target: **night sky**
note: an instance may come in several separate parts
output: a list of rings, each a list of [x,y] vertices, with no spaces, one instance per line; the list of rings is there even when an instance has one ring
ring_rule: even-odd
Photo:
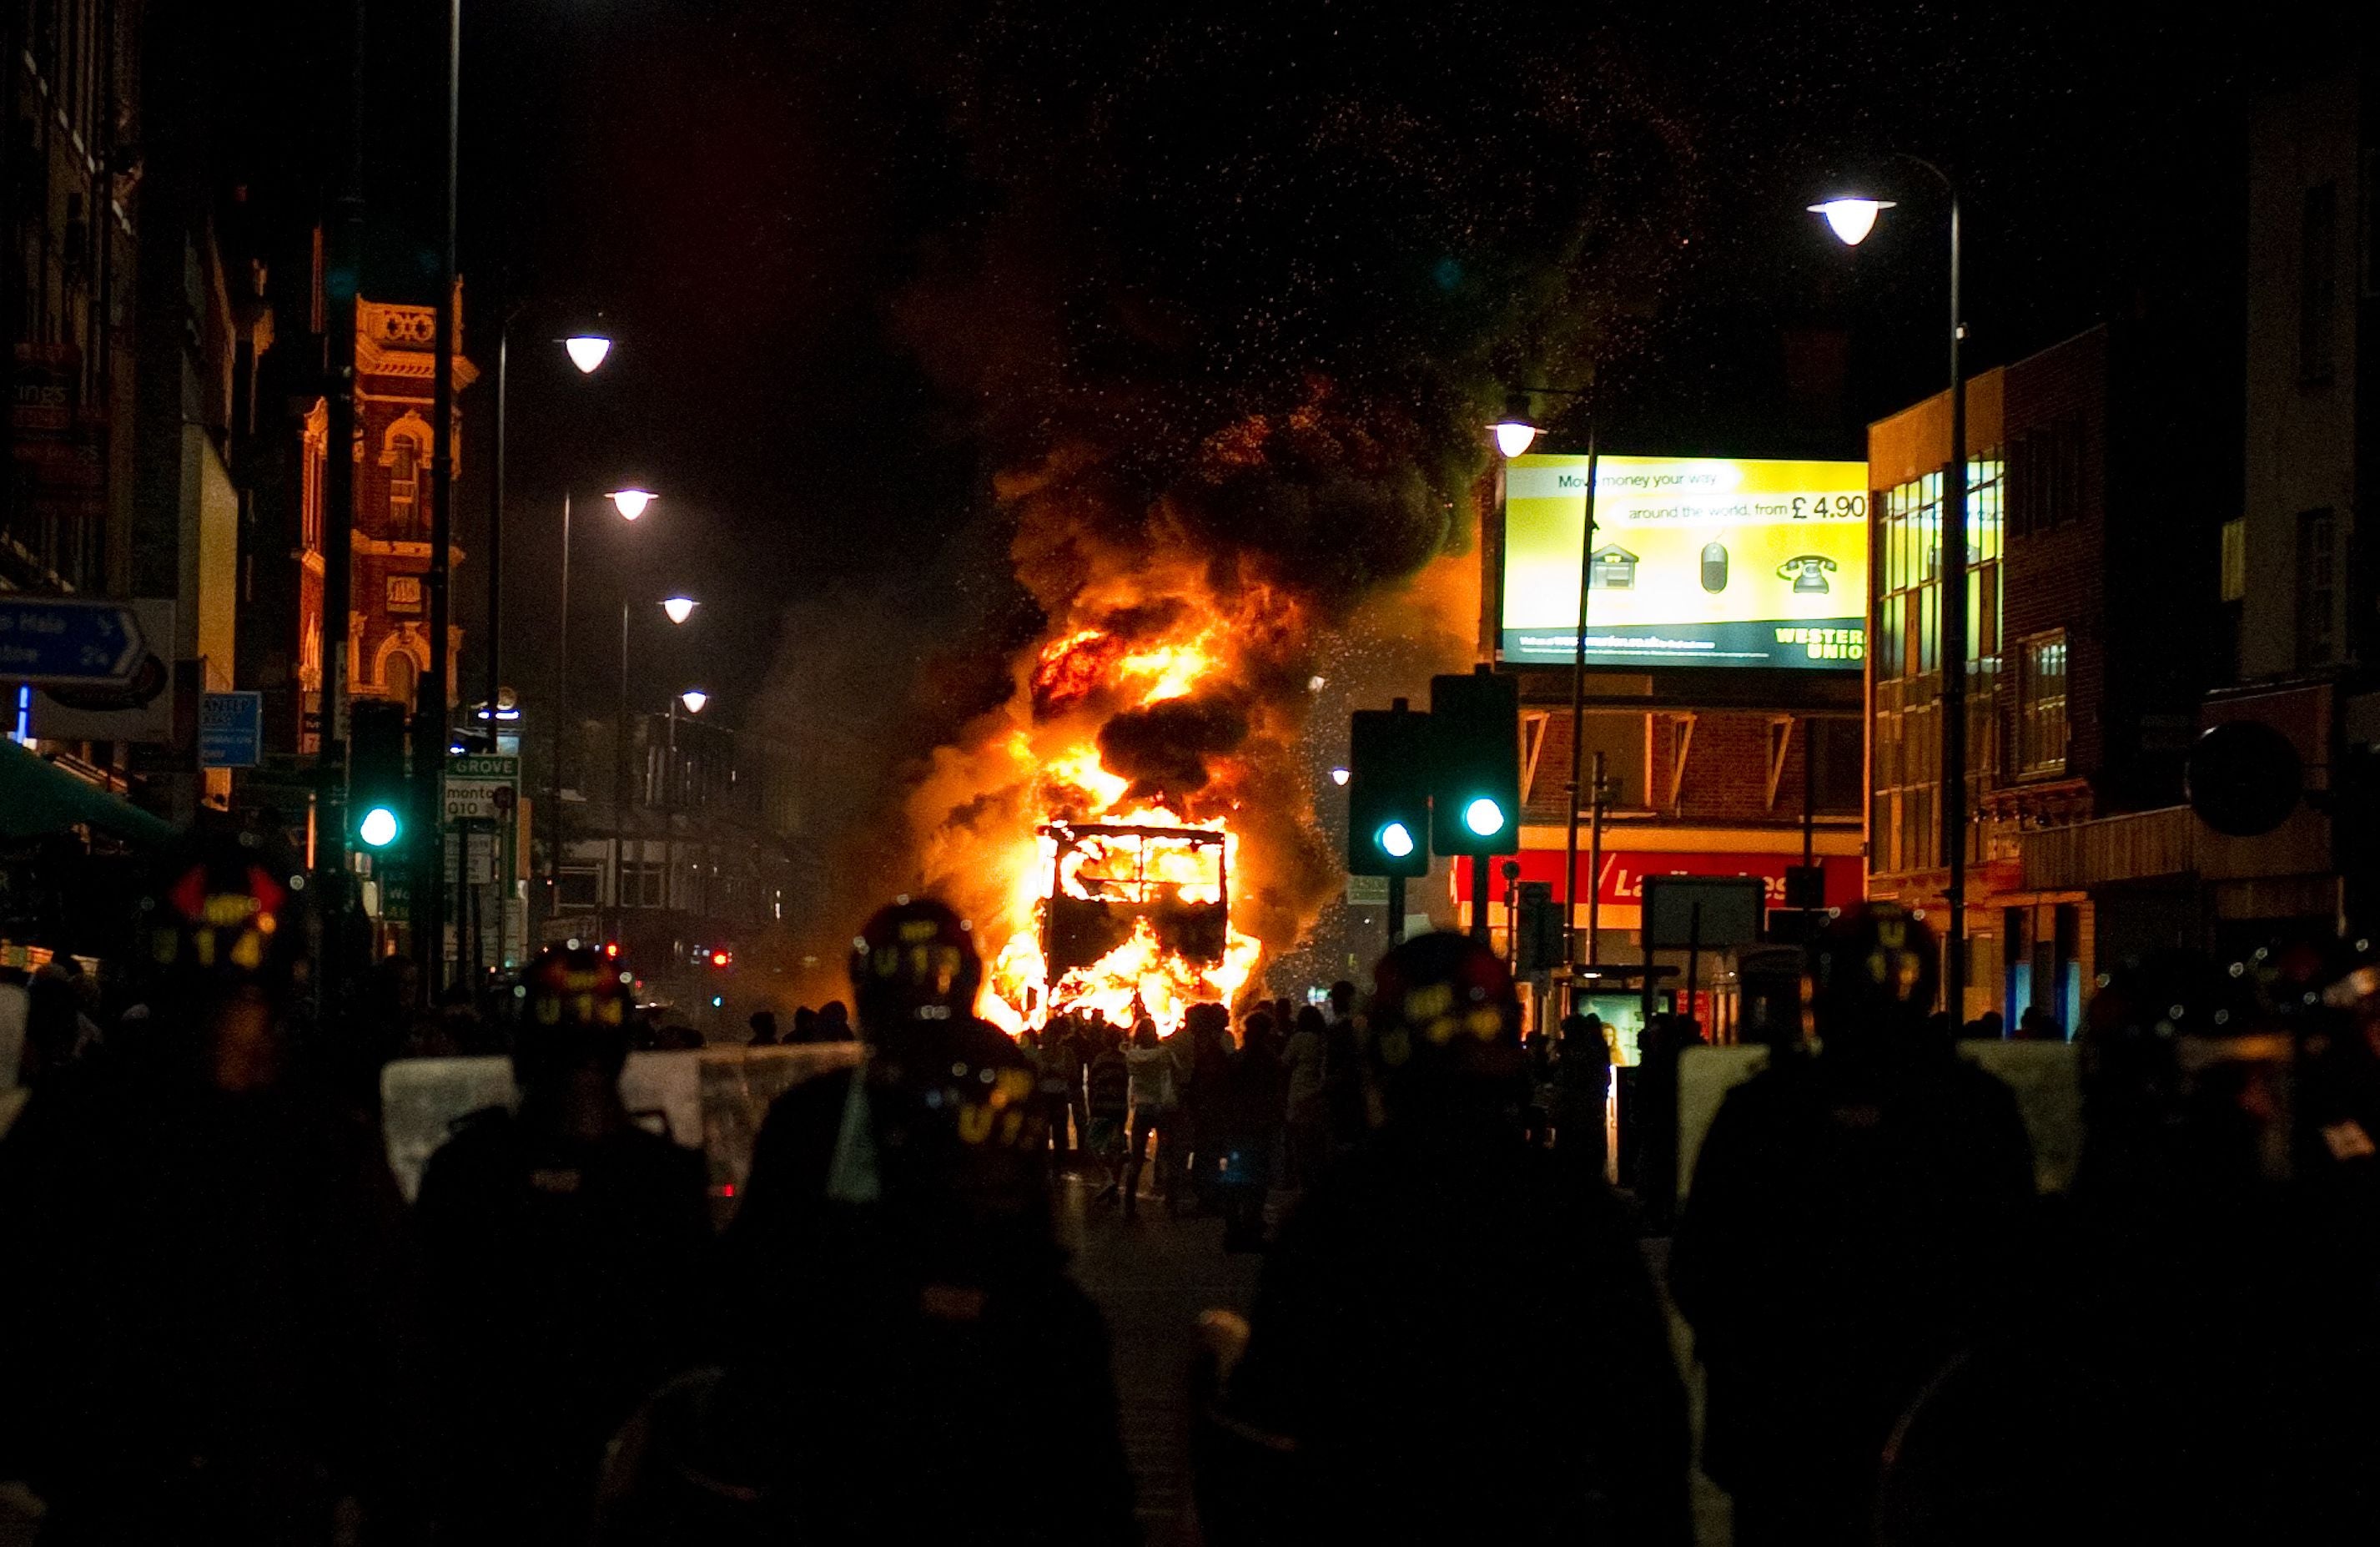
[[[831,663],[885,759],[913,751],[1005,683],[998,645],[1027,639],[1039,615],[1011,578],[994,481],[1065,445],[1087,448],[1127,524],[1172,488],[1202,436],[1248,412],[1287,413],[1327,381],[1340,423],[1367,425],[1410,475],[1393,491],[1378,470],[1302,469],[1210,517],[1285,570],[1334,566],[1322,589],[1353,596],[1450,541],[1447,499],[1485,460],[1470,426],[1512,380],[1567,384],[1600,358],[1609,446],[1645,451],[1859,456],[1863,423],[1939,385],[1943,252],[1937,198],[1885,150],[1933,158],[1965,184],[1973,368],[2014,359],[2115,314],[2155,315],[2205,331],[2212,381],[2236,345],[2241,112],[2254,92],[2324,48],[2316,24],[2265,6],[2245,40],[2235,15],[2172,8],[2146,26],[2081,6],[1376,4],[782,4],[775,0],[485,0],[466,6],[464,258],[469,354],[492,367],[491,308],[529,299],[516,349],[507,643],[516,662],[554,624],[554,513],[566,482],[587,498],[634,478],[664,496],[636,530],[599,514],[577,555],[575,678],[581,703],[608,706],[621,565],[652,598],[682,586],[708,603],[686,636],[639,648],[639,702],[701,677],[732,720],[767,719],[763,681]],[[379,0],[374,14],[371,293],[429,297],[438,104],[440,5]],[[1857,253],[1838,248],[1802,206],[1859,177],[1905,202]],[[613,363],[588,381],[540,345],[565,315],[601,307],[621,340]],[[457,532],[472,547],[485,518],[486,386],[474,390]],[[483,571],[465,566],[457,615],[477,635]],[[268,124],[315,110],[287,89],[254,111]],[[259,69],[302,57],[290,30]]]

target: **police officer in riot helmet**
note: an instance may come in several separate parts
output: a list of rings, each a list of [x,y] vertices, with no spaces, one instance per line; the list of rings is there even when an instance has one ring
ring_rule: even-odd
[[[429,1161],[418,1203],[438,1322],[450,1454],[444,1526],[452,1539],[515,1543],[583,1539],[605,1442],[648,1391],[685,1361],[702,1316],[690,1293],[710,1245],[705,1173],[700,1154],[638,1127],[623,1104],[618,1083],[628,1052],[630,993],[619,968],[592,949],[547,948],[523,974],[513,1058],[520,1110],[489,1109],[469,1116]]]
[[[1624,1216],[1601,1182],[1524,1142],[1526,1067],[1513,983],[1494,953],[1457,934],[1430,934],[1401,945],[1379,963],[1366,1032],[1366,1076],[1378,1127],[1298,1204],[1266,1262],[1241,1358],[1228,1370],[1196,1449],[1201,1514],[1210,1541],[1566,1541],[1682,1544],[1689,1540],[1686,1411],[1658,1301]]]
[[[342,1498],[359,1502],[373,1527],[402,1529],[404,1437],[402,1207],[375,1137],[293,1077],[287,1028],[291,991],[307,932],[305,875],[293,855],[260,834],[200,833],[173,848],[140,894],[122,964],[135,975],[149,1014],[128,1022],[104,1066],[39,1090],[0,1150],[0,1218],[6,1221],[9,1268],[0,1275],[0,1324],[14,1329],[0,1386],[0,1433],[15,1442],[6,1459],[46,1502],[55,1540],[94,1543],[327,1541]]]
[[[737,1339],[700,1406],[733,1421],[675,1426],[659,1405],[628,1438],[606,1542],[660,1541],[672,1517],[669,1479],[696,1471],[731,1479],[757,1539],[857,1543],[897,1540],[1086,1543],[1137,1541],[1103,1322],[1068,1275],[1051,1229],[1036,1067],[1008,1038],[972,1014],[983,969],[969,924],[939,900],[905,898],[875,915],[855,939],[850,966],[865,1050],[859,1069],[810,1078],[778,1098],[757,1142],[747,1197],[730,1234],[731,1301],[764,1295],[779,1313]]]
[[[1702,1148],[1671,1254],[1672,1287],[1708,1376],[1704,1468],[1733,1495],[1739,1543],[1864,1540],[1880,1453],[1897,1417],[1945,1361],[1991,1328],[1991,1314],[2005,1309],[2034,1189],[2030,1144],[2009,1088],[1958,1058],[1925,1029],[1939,979],[1933,934],[1905,908],[1880,901],[1849,910],[1810,947],[1806,995],[1819,1054],[1778,1061],[1728,1095]]]

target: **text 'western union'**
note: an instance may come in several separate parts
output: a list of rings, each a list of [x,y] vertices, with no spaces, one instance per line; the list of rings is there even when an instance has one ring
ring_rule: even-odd
[[[1805,647],[1811,660],[1861,660],[1864,653],[1864,628],[1779,627],[1775,629],[1776,641],[1781,645],[1800,645]]]

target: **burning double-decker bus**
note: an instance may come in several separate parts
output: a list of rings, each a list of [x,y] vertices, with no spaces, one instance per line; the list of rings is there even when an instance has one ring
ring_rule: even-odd
[[[1224,832],[1196,828],[1062,822],[1038,830],[1049,856],[1049,890],[1040,906],[1046,1016],[1087,1009],[1116,1020],[1212,994],[1204,976],[1224,967],[1229,954],[1229,839]]]

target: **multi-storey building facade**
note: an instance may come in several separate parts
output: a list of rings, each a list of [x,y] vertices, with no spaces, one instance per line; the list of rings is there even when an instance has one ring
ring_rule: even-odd
[[[2013,1023],[2031,1008],[2072,1027],[2099,953],[2176,944],[2195,934],[2189,896],[2152,849],[2170,814],[2143,829],[2132,816],[2178,802],[2194,710],[2209,668],[2215,536],[2229,508],[2221,432],[2226,411],[2155,330],[2096,328],[1968,383],[1968,1017],[1997,1010]],[[1940,504],[1949,439],[1947,393],[1878,422],[1870,431],[1873,567],[1872,738],[1868,810],[1870,890],[1928,909],[1944,907],[1948,871],[1943,825]]]

